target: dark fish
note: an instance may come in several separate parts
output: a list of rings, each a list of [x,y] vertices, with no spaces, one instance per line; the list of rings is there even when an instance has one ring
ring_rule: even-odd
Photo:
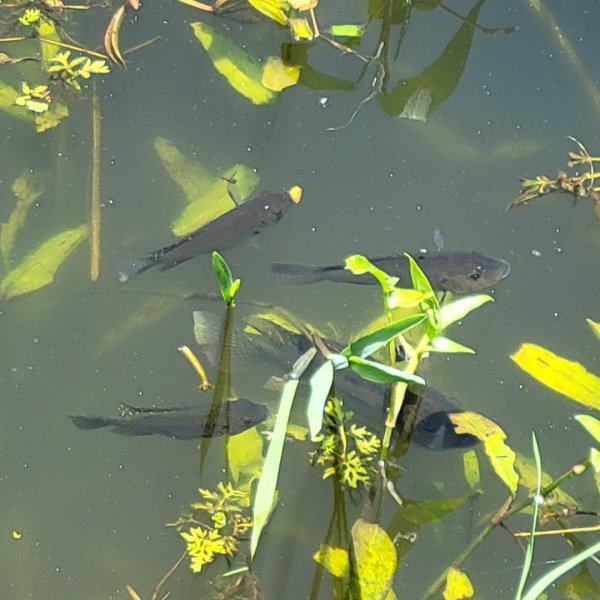
[[[420,252],[412,255],[427,276],[433,288],[438,291],[446,291],[458,294],[472,293],[480,291],[492,286],[510,274],[510,265],[506,260],[492,258],[476,252],[450,251],[440,251],[438,252]],[[274,263],[272,268],[278,282],[285,286],[310,284],[325,281],[360,284],[376,284],[376,279],[370,275],[357,276],[353,274],[342,265],[319,266],[288,263]],[[378,257],[370,259],[373,264],[390,275],[400,277],[400,285],[409,284],[411,280],[408,259],[403,255],[385,257]]]
[[[460,403],[429,386],[409,390],[402,413],[411,410],[410,406],[419,405],[411,440],[418,445],[435,450],[470,447],[477,443],[477,438],[468,434],[457,434],[448,414],[464,411]],[[266,319],[251,317],[245,331],[235,330],[232,341],[232,359],[234,366],[237,361],[251,363],[259,359],[278,365],[285,372],[290,369],[293,363],[312,343],[307,337]],[[347,408],[355,412],[359,421],[371,427],[380,427],[385,415],[386,397],[386,386],[364,380],[349,368],[336,372],[335,390],[344,401]],[[194,335],[207,359],[214,364],[218,357],[215,340],[219,340],[218,333],[222,319],[207,311],[194,311]],[[336,341],[324,340],[325,344],[335,353],[342,348]],[[318,368],[315,363],[305,375],[305,381],[310,377],[313,368]]]
[[[132,260],[128,267],[119,273],[119,280],[124,283],[134,276],[158,265],[161,270],[169,269],[202,254],[231,248],[260,233],[267,228],[279,222],[291,206],[300,201],[288,193],[277,193],[265,191],[241,204],[185,237],[170,245],[150,253],[144,257]]]
[[[112,427],[115,432],[125,435],[138,436],[159,434],[176,439],[197,439],[201,437],[213,437],[238,434],[247,430],[267,419],[270,415],[270,409],[265,405],[255,403],[245,399],[238,399],[227,402],[227,406],[222,408],[210,427],[210,407],[179,407],[160,409],[138,408],[124,404],[120,404],[118,416],[112,417],[80,416],[69,416],[77,428],[86,430]]]

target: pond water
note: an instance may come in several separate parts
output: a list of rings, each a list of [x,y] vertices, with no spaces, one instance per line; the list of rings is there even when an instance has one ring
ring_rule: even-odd
[[[584,318],[598,319],[598,222],[591,202],[554,194],[506,213],[506,205],[519,193],[519,179],[565,169],[573,135],[596,156],[600,147],[597,43],[600,3],[590,0],[544,3],[560,32],[524,1],[484,0],[477,21],[485,29],[516,28],[506,33],[474,29],[471,45],[454,50],[465,69],[458,79],[448,58],[448,97],[434,106],[425,122],[391,116],[375,96],[381,82],[377,69],[321,41],[309,47],[309,62],[315,70],[356,83],[352,90],[288,88],[267,106],[254,106],[227,85],[193,35],[189,23],[203,19],[257,56],[277,55],[290,34],[267,20],[248,26],[216,18],[179,3],[146,3],[139,12],[129,11],[121,31],[121,47],[131,47],[158,35],[161,40],[127,56],[127,70],[112,66],[110,75],[95,76],[102,117],[101,168],[102,226],[100,279],[89,282],[89,249],[83,243],[60,269],[52,286],[1,303],[0,499],[2,510],[0,598],[90,599],[131,598],[124,585],[131,584],[144,600],[186,547],[177,532],[165,526],[197,500],[197,488],[214,488],[222,478],[224,439],[214,439],[200,475],[198,443],[158,437],[121,437],[107,430],[81,431],[67,417],[73,414],[114,414],[119,402],[153,408],[206,402],[196,390],[197,377],[176,349],[182,343],[194,348],[191,311],[200,308],[222,311],[222,304],[195,299],[192,294],[219,292],[208,256],[201,256],[165,273],[153,269],[122,286],[116,274],[126,260],[172,242],[169,225],[186,201],[157,158],[153,140],[162,136],[215,173],[242,162],[260,174],[260,189],[282,190],[300,184],[305,195],[275,227],[223,254],[242,285],[238,299],[280,305],[319,325],[332,321],[347,339],[378,313],[381,301],[377,287],[323,284],[293,288],[278,287],[269,267],[275,261],[332,264],[355,252],[375,256],[435,247],[434,231],[441,230],[446,250],[475,250],[511,261],[512,273],[491,291],[495,299],[452,330],[454,338],[476,349],[478,354],[431,357],[424,372],[427,382],[503,426],[512,448],[530,455],[531,430],[538,435],[545,470],[557,476],[586,454],[590,439],[572,417],[585,409],[529,380],[508,358],[525,340],[545,346],[598,372],[597,345]],[[0,112],[3,133],[0,218],[6,221],[13,205],[12,182],[26,169],[40,174],[47,183],[15,245],[15,262],[54,232],[87,220],[91,147],[91,86],[70,105],[71,116],[56,129],[37,135],[31,126]],[[291,442],[286,448],[279,486],[280,499],[252,565],[267,598],[329,598],[334,588],[329,574],[316,586],[314,554],[323,541],[334,504],[331,484],[308,461],[309,442]],[[480,451],[483,493],[441,521],[422,525],[410,550],[402,556],[392,587],[400,598],[418,598],[467,544],[508,495]],[[416,2],[404,26],[375,17],[355,50],[372,57],[383,38],[388,89],[433,65],[456,34],[474,3],[452,2],[452,10]],[[396,488],[404,499],[422,500],[467,495],[460,449],[435,452],[414,445],[401,459]],[[497,528],[464,566],[475,586],[477,598],[513,598],[523,555],[506,531]],[[182,564],[163,589],[173,599],[211,598],[209,582],[228,567],[219,557],[198,576]],[[233,386],[240,395],[276,406],[278,394],[262,387],[269,375],[282,375],[281,366],[263,361],[235,368]],[[65,27],[90,48],[99,44],[112,10],[99,9],[72,17]],[[318,8],[319,23],[368,22],[366,2],[333,2]],[[559,538],[539,541],[533,576],[573,551]],[[597,493],[588,477],[567,488],[587,511],[597,510]],[[368,493],[344,495],[350,525],[361,515]],[[385,528],[398,509],[387,497],[380,522]],[[371,3],[370,14],[387,14],[386,3]],[[511,521],[513,529],[528,529],[528,516]],[[2,51],[19,55],[15,44],[3,44]],[[17,86],[21,77],[13,70],[6,80]],[[342,127],[365,98],[352,123]]]

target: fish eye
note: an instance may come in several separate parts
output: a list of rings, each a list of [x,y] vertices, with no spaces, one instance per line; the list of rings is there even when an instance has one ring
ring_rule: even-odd
[[[480,279],[481,275],[481,273],[477,272],[475,272],[471,274],[470,273],[469,277],[471,280],[476,281]]]

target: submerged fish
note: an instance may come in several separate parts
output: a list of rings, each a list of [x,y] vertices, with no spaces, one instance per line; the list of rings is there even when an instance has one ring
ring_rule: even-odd
[[[141,258],[133,259],[125,270],[119,272],[119,280],[124,283],[134,276],[156,266],[163,270],[171,268],[202,254],[231,248],[260,233],[267,228],[279,222],[293,204],[300,201],[300,196],[293,187],[288,193],[263,192],[241,204],[183,238],[170,245],[152,252]]]
[[[278,366],[284,371],[289,370],[296,359],[313,343],[304,335],[267,318],[250,316],[243,332],[235,328],[232,340],[232,362],[252,362],[261,359]],[[418,410],[411,440],[419,446],[435,450],[468,447],[477,444],[477,438],[468,434],[457,434],[448,414],[464,411],[460,403],[429,386],[417,389],[410,388],[406,398],[402,416],[417,404]],[[336,372],[335,391],[344,400],[346,407],[355,413],[359,421],[371,427],[380,427],[385,417],[387,386],[364,380],[349,368]],[[218,359],[216,343],[221,322],[219,317],[207,311],[194,311],[194,335],[207,359],[214,364]],[[330,340],[323,341],[334,353],[342,348],[337,342]],[[318,360],[313,363],[303,378],[306,382],[318,365]]]
[[[176,439],[197,439],[203,437],[214,437],[242,433],[270,417],[270,410],[267,406],[244,399],[231,400],[221,409],[211,423],[211,407],[178,407],[161,409],[145,408],[138,408],[124,404],[120,405],[118,415],[113,417],[89,416],[69,416],[77,428],[86,430],[112,427],[115,432],[125,435],[138,436],[159,434]]]
[[[510,274],[510,265],[506,260],[492,258],[476,252],[452,251],[440,251],[438,252],[420,252],[412,255],[427,276],[433,288],[438,291],[445,291],[460,294],[477,292],[492,286]],[[360,284],[377,284],[376,279],[370,275],[356,276],[342,265],[319,266],[290,263],[274,263],[272,268],[278,282],[285,286],[309,284],[325,281]],[[408,259],[403,255],[396,256],[378,257],[370,259],[375,266],[392,276],[399,277],[401,286],[411,282]]]

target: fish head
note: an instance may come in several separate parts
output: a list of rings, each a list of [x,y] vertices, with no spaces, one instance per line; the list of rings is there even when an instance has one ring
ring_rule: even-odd
[[[437,290],[448,291],[458,294],[476,293],[491,287],[509,275],[511,268],[507,261],[490,257],[474,252],[453,252],[445,253],[441,261],[439,270],[436,275]]]
[[[229,401],[228,406],[229,411],[227,417],[228,429],[227,433],[230,435],[235,435],[243,432],[261,423],[271,416],[271,411],[267,405],[256,403],[246,399],[240,398],[240,399]]]
[[[261,225],[268,225],[276,223],[280,221],[290,207],[292,202],[287,193],[264,192],[261,196],[263,210],[261,214]]]

